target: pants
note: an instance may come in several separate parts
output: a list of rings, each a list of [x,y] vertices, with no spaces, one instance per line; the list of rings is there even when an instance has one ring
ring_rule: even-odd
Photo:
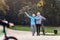
[[[35,25],[31,25],[32,36],[33,35],[35,34],[36,26]]]
[[[41,34],[40,33],[40,28],[41,24],[36,24],[37,35]]]
[[[44,27],[42,23],[42,27],[43,35],[45,35]]]

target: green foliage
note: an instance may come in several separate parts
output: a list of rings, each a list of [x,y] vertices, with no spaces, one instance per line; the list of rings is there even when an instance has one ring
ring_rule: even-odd
[[[46,4],[47,3],[43,8],[43,15],[47,17],[47,19],[49,22],[47,23],[49,23],[52,25],[59,25],[60,20],[59,22],[60,17],[59,19],[60,15],[59,17],[60,13],[59,15],[60,11],[59,13],[60,9],[59,5],[60,1],[54,0],[48,0],[50,1],[46,0]],[[51,24],[51,23],[52,23],[53,24]]]
[[[38,11],[41,12],[41,15],[42,15],[47,18],[47,19],[45,24],[47,24],[47,25],[60,25],[60,0],[43,0],[44,2],[43,4],[45,4],[43,6],[40,7],[37,6],[38,3],[40,2],[40,0],[17,0],[17,1],[16,0],[6,0],[6,2],[4,0],[0,0],[1,2],[0,2],[0,10],[3,10],[4,12],[6,12],[6,10],[10,8],[10,11],[8,13],[6,18],[7,18],[7,20],[11,21],[15,23],[17,22],[18,23],[18,22],[21,23],[21,20],[26,21],[26,22],[29,21],[28,18],[25,17],[24,13],[26,10],[31,15],[32,13],[35,13],[36,14]],[[8,7],[7,4],[10,6]],[[6,3],[8,3],[6,4]],[[2,5],[4,5],[2,6]],[[17,21],[18,20],[18,21]],[[27,24],[28,24],[28,23]]]

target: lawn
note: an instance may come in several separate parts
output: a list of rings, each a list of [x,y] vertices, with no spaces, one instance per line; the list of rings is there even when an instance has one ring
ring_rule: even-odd
[[[44,29],[45,27],[45,32],[48,33],[54,33],[55,28],[57,31],[58,29],[58,34],[56,35],[60,35],[60,27],[53,27],[45,26]],[[10,28],[14,30],[26,31],[31,31],[30,27],[26,26],[15,26],[14,28]],[[41,30],[42,32],[42,27]]]

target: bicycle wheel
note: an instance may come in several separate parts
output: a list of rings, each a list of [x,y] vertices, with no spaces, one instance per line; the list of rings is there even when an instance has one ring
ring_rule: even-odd
[[[13,37],[8,37],[4,40],[17,40],[17,38]]]

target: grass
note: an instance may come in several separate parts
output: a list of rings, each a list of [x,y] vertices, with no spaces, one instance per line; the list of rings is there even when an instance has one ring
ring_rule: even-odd
[[[30,31],[31,29],[28,27],[18,26],[13,27],[15,28],[10,28],[14,30],[26,31]]]
[[[58,34],[57,34],[59,37],[60,33],[60,27],[53,27],[45,26],[44,29],[45,27],[45,32],[48,33],[54,33],[54,30],[57,29],[58,30]],[[15,26],[14,28],[10,28],[14,30],[26,31],[31,31],[31,28],[30,27],[22,26]],[[51,35],[55,36],[52,34],[51,34]],[[46,35],[48,35],[47,33]],[[41,30],[42,30],[42,29],[41,28]]]
[[[3,30],[0,30],[0,36],[1,38],[3,34],[4,36],[4,34]]]

